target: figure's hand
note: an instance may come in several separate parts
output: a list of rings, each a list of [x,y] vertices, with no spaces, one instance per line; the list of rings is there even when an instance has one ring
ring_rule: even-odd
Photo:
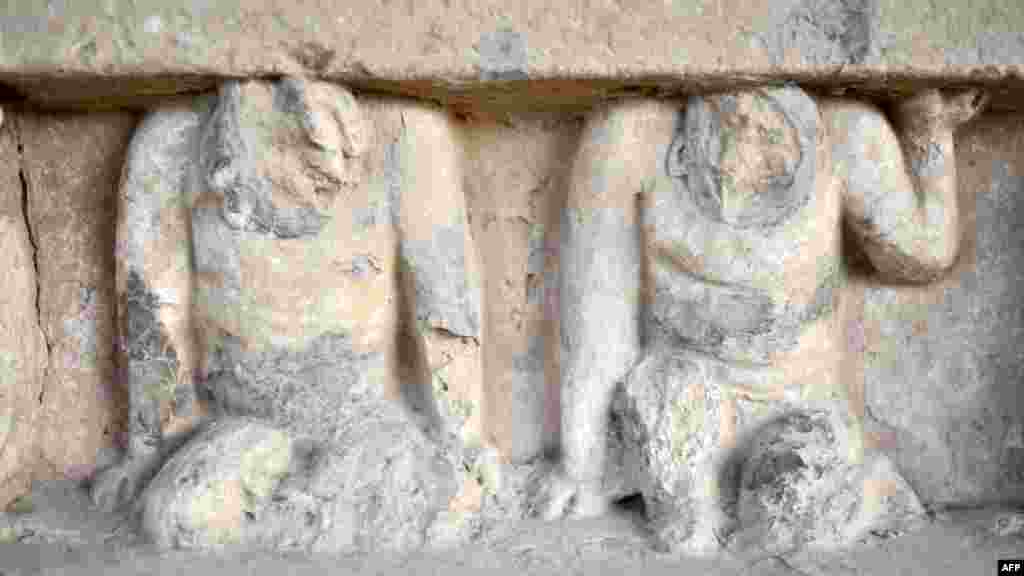
[[[132,458],[126,457],[120,463],[97,474],[92,482],[91,491],[92,502],[95,507],[106,512],[113,512],[121,509],[135,500],[145,485],[151,478],[155,471],[156,463],[154,457],[147,458],[139,457]]]
[[[944,115],[947,121],[954,127],[967,122],[977,116],[987,105],[990,99],[990,94],[979,89],[968,89],[944,95]]]
[[[955,128],[977,116],[985,107],[989,100],[989,94],[979,89],[965,89],[952,92],[942,92],[936,89],[931,89],[915,95],[899,103],[897,107],[897,112],[902,122],[914,125],[940,124],[949,128]]]

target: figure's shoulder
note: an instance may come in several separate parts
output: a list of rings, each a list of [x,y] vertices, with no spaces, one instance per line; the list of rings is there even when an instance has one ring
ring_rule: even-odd
[[[135,129],[132,140],[132,149],[174,146],[179,145],[199,132],[215,106],[217,96],[211,92],[197,95],[181,96],[169,99],[150,109],[146,112]]]

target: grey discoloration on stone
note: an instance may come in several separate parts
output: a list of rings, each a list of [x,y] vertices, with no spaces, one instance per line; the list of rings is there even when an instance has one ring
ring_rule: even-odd
[[[387,206],[385,212],[389,216],[391,225],[396,227],[400,225],[402,181],[402,167],[401,148],[399,140],[396,139],[385,146],[384,167],[380,176],[385,190],[385,197]]]
[[[838,309],[839,303],[846,280],[846,271],[842,267],[829,272],[815,290],[811,301],[805,309],[799,313],[799,319],[801,323],[810,323],[830,315]]]
[[[225,335],[216,340],[211,373],[202,385],[225,415],[253,417],[265,420],[287,431],[320,439],[334,438],[360,403],[381,398],[385,391],[378,377],[383,359],[379,353],[358,353],[353,350],[350,337],[344,334],[328,333],[314,339],[304,348],[297,350],[271,348],[257,352],[247,351],[235,336]]]
[[[543,273],[547,259],[547,243],[544,226],[535,222],[529,222],[527,273],[532,274],[539,274]]]
[[[178,365],[188,354],[174,345],[172,335],[159,319],[161,307],[182,305],[188,296],[179,292],[187,282],[190,248],[187,242],[168,241],[166,233],[187,226],[187,212],[184,208],[198,176],[195,158],[201,124],[210,103],[208,96],[173,101],[148,113],[136,128],[128,147],[119,193],[116,253],[118,296],[119,346],[124,363],[120,369],[129,391],[128,449],[122,461],[96,476],[92,484],[94,501],[101,507],[113,509],[133,499],[162,462],[163,418],[168,407],[181,415],[190,413],[193,397],[189,370]],[[153,251],[159,252],[159,260],[153,260]]]
[[[84,286],[79,288],[79,307],[78,314],[64,319],[63,324],[64,333],[76,342],[77,348],[74,358],[69,359],[68,366],[75,367],[94,364],[99,358],[97,337],[100,332],[99,325],[101,320],[97,307],[97,291],[95,287]]]
[[[539,336],[533,336],[525,353],[513,355],[511,366],[514,372],[507,374],[512,404],[508,409],[514,416],[516,423],[522,427],[511,440],[508,450],[509,458],[517,462],[523,462],[533,458],[543,450],[543,422],[546,380],[545,361],[545,340]]]
[[[363,207],[356,209],[353,214],[353,221],[359,232],[364,232],[369,230],[383,222],[387,222],[387,219],[382,218],[382,207],[380,202],[374,201]]]
[[[940,146],[933,142],[928,142],[924,153],[918,155],[912,158],[911,169],[916,177],[927,177],[941,174],[946,168],[947,159]]]
[[[482,79],[486,81],[497,80],[501,81],[526,79],[528,64],[527,51],[524,37],[517,31],[507,28],[500,28],[494,32],[484,35],[477,45]]]
[[[421,326],[444,330],[456,336],[480,339],[479,294],[470,283],[466,267],[466,231],[463,225],[439,227],[435,229],[430,241],[419,242],[405,239],[401,246],[402,263],[411,272],[416,322]]]
[[[982,30],[973,36],[971,41],[948,47],[944,50],[946,61],[952,66],[965,66],[978,65],[985,62],[998,60],[1008,66],[1020,66],[1024,64],[1024,33],[1017,31],[1004,31]]]
[[[588,431],[576,437],[577,447],[564,453],[565,466],[576,479],[596,480],[605,468],[603,440],[606,436],[608,414],[614,385],[626,375],[639,353],[638,297],[640,288],[640,245],[637,229],[626,224],[624,215],[613,209],[580,210],[568,208],[563,212],[561,228],[561,280],[559,300],[561,304],[561,340],[562,430],[567,437],[577,436],[577,430]]]
[[[130,271],[122,298],[121,310],[123,321],[121,333],[122,356],[126,359],[132,405],[130,420],[130,432],[134,443],[141,442],[154,450],[158,449],[161,436],[160,407],[169,403],[178,394],[177,385],[179,368],[178,355],[158,317],[158,313],[161,303],[158,297],[151,292],[137,272]]]
[[[373,255],[369,254],[360,254],[353,257],[350,264],[351,274],[357,279],[363,279],[372,274],[378,274],[382,272],[382,268]]]
[[[772,9],[783,19],[774,23],[771,30],[761,37],[775,62],[780,63],[786,60],[789,53],[798,56],[800,63],[815,65],[837,65],[862,64],[878,52],[877,29],[878,8],[876,0],[790,0]]]
[[[118,233],[117,255],[126,269],[145,270],[146,247],[159,232],[160,223],[167,217],[160,213],[176,201],[184,201],[197,176],[195,157],[204,110],[209,104],[209,98],[201,97],[194,101],[181,101],[155,109],[146,115],[136,128],[126,155],[124,173],[120,189],[121,199],[121,221]]]
[[[544,344],[542,338],[535,338],[531,343],[528,350],[525,354],[518,355],[514,358],[512,363],[514,368],[519,372],[532,373],[542,373],[544,369]]]
[[[238,233],[224,225],[219,208],[210,204],[201,204],[192,209],[192,219],[193,269],[198,274],[210,274],[217,279],[217,288],[221,297],[236,302],[241,296],[241,276],[240,251]]]

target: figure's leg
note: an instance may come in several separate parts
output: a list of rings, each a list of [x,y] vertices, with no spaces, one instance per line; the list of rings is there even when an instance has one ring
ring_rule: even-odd
[[[401,259],[403,296],[408,303],[410,317],[403,318],[415,343],[416,351],[426,366],[426,374],[418,374],[426,390],[416,390],[415,398],[430,397],[440,417],[442,427],[468,444],[479,444],[482,433],[482,304],[476,252],[470,234],[457,139],[449,117],[444,111],[419,104],[401,106],[398,111],[400,126],[395,143],[390,150],[389,176],[396,184],[392,201],[397,203],[399,251]]]
[[[588,120],[572,167],[567,204],[561,223],[561,400],[562,472],[550,488],[544,516],[551,518],[567,513],[566,507],[575,500],[575,514],[584,516],[602,513],[606,505],[601,488],[606,461],[606,436],[612,395],[616,382],[623,380],[640,352],[640,311],[643,254],[637,201],[647,185],[663,174],[661,169],[671,138],[678,109],[663,102],[636,101],[616,105],[595,113]]]
[[[192,380],[193,366],[189,248],[190,244],[186,188],[201,116],[187,100],[150,113],[137,129],[130,146],[120,193],[116,265],[120,350],[129,389],[129,443],[123,462],[94,478],[92,492],[95,504],[110,510],[133,500],[161,463],[165,427],[188,424],[195,398]]]

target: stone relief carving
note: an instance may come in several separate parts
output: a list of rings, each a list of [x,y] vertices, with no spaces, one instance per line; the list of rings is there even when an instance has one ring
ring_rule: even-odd
[[[216,94],[168,103],[148,113],[134,134],[122,179],[117,239],[120,339],[130,400],[130,445],[122,462],[95,478],[93,492],[95,502],[109,510],[138,499],[144,532],[162,546],[208,547],[229,544],[336,551],[359,547],[412,548],[422,545],[432,521],[447,507],[469,467],[460,460],[464,448],[479,442],[477,383],[433,397],[415,394],[417,386],[429,386],[429,375],[415,374],[397,388],[389,382],[399,328],[412,334],[413,352],[429,363],[479,363],[480,304],[452,134],[443,113],[416,104],[360,103],[346,89],[326,83],[284,79],[225,83]]]
[[[817,100],[795,87],[690,97],[686,104],[636,99],[601,108],[588,117],[573,163],[561,229],[561,465],[554,474],[539,465],[523,478],[501,471],[482,441],[480,348],[486,345],[475,252],[463,190],[458,137],[445,114],[420,104],[355,97],[338,85],[287,78],[275,81],[228,81],[216,93],[168,102],[147,114],[133,138],[122,177],[117,239],[120,340],[130,400],[130,444],[122,461],[93,480],[93,500],[108,510],[136,503],[147,535],[164,547],[248,546],[333,552],[359,548],[411,548],[466,537],[467,522],[455,512],[470,491],[491,490],[490,513],[516,519],[534,509],[547,518],[600,515],[617,495],[641,493],[659,543],[704,554],[732,545],[784,550],[807,544],[843,546],[868,530],[905,529],[921,514],[921,505],[890,462],[862,448],[859,421],[832,362],[844,273],[841,226],[847,224],[880,274],[890,280],[925,282],[938,278],[956,259],[958,244],[953,131],[985,104],[979,95],[927,92],[896,107],[896,132],[880,109],[852,101]],[[463,382],[431,387],[432,372],[458,364]],[[622,460],[621,471],[608,473],[612,455]]]
[[[959,239],[953,130],[976,114],[986,99],[974,92],[950,95],[931,90],[897,105],[895,130],[879,109],[858,102],[817,100],[797,88],[772,88],[689,98],[684,113],[668,102],[626,102],[592,115],[575,161],[562,235],[562,466],[543,493],[546,517],[600,515],[609,505],[609,444],[619,442],[627,477],[617,493],[640,492],[660,545],[706,554],[728,546],[754,546],[777,552],[810,545],[832,546],[850,543],[868,530],[904,529],[922,510],[914,494],[886,459],[863,451],[860,420],[840,381],[834,359],[840,289],[844,282],[841,225],[846,223],[883,279],[921,283],[938,278],[956,259]]]

